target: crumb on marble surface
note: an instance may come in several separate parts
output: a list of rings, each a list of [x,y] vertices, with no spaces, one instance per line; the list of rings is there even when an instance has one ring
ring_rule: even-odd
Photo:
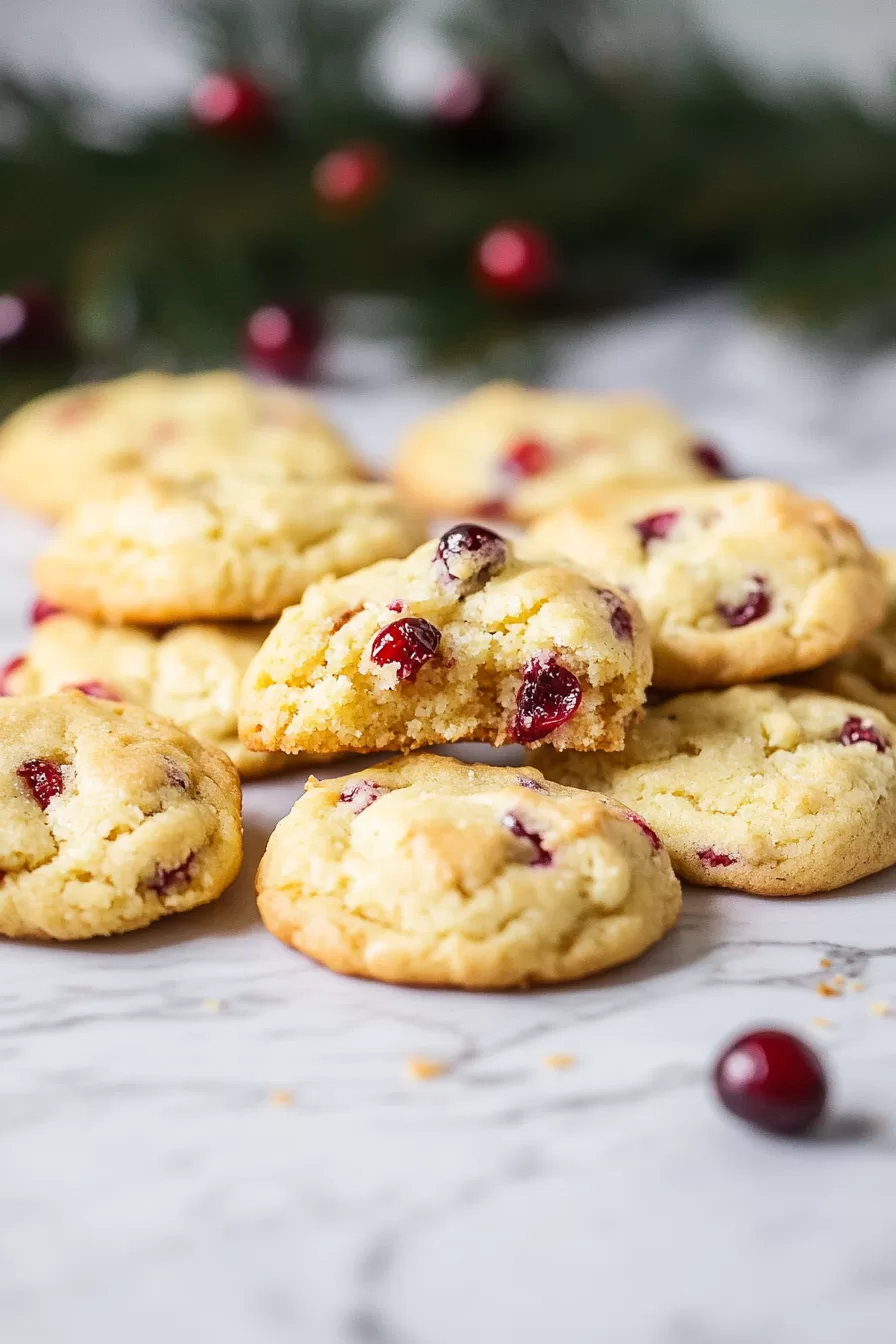
[[[843,991],[835,985],[821,980],[816,986],[816,992],[823,997],[839,997]]]
[[[204,1012],[209,1013],[217,1013],[222,1009],[223,1005],[222,1000],[215,998],[207,998],[202,1000],[201,1007]]]
[[[830,1029],[833,1025],[830,1019],[820,1016],[818,1016],[812,1019],[812,1025],[821,1029]]]
[[[848,988],[850,993],[854,993],[863,991],[867,988],[865,982],[855,979],[850,982]]]
[[[572,1067],[578,1062],[576,1055],[569,1053],[560,1052],[548,1054],[544,1056],[543,1063],[547,1068],[555,1071],[568,1069]]]
[[[430,1058],[419,1056],[409,1056],[405,1062],[405,1071],[408,1077],[416,1081],[423,1081],[433,1079],[443,1075],[448,1070],[444,1063]]]
[[[291,1107],[294,1103],[294,1093],[291,1089],[285,1088],[277,1088],[271,1090],[268,1098],[270,1105],[276,1108],[286,1108]]]
[[[888,1000],[880,1000],[873,1002],[870,1006],[870,1012],[875,1016],[883,1018],[889,1016],[890,1006]]]
[[[819,964],[820,968],[827,969],[831,967],[832,963],[830,958],[825,956],[820,959]]]

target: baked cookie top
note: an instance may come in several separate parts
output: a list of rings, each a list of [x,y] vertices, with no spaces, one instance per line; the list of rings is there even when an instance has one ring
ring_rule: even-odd
[[[498,989],[576,979],[631,959],[660,938],[676,921],[682,899],[666,853],[645,823],[611,800],[549,783],[535,770],[470,765],[445,757],[422,755],[373,767],[355,775],[327,781],[309,780],[306,792],[272,836],[258,873],[259,909],[272,933],[336,971],[388,981]]]
[[[328,574],[344,574],[385,557],[406,555],[423,537],[422,525],[398,502],[389,486],[349,482],[262,481],[229,474],[185,483],[143,478],[114,496],[87,500],[69,514],[35,567],[37,588],[48,600],[86,616],[114,623],[163,624],[194,620],[267,619],[299,600],[308,585]]]
[[[881,713],[839,698],[797,688],[767,685],[681,695],[649,710],[619,753],[587,755],[537,751],[531,759],[549,776],[571,785],[606,791],[642,813],[666,843],[678,876],[702,885],[729,887],[765,895],[801,895],[837,888],[896,863],[896,729]]]
[[[237,711],[241,678],[272,627],[266,624],[188,624],[161,631],[105,626],[68,613],[56,613],[37,621],[27,651],[0,671],[0,695],[39,695],[73,687],[95,697],[140,705],[174,721],[200,741],[209,742],[227,752],[244,777],[264,776],[296,762],[283,754],[250,752],[240,743],[237,732]]]
[[[286,475],[315,480],[349,478],[362,474],[344,439],[308,397],[290,389],[257,384],[234,372],[220,371],[188,376],[146,372],[103,383],[83,385],[41,396],[12,414],[0,429],[0,490],[14,504],[54,518],[116,479],[147,468],[163,479],[186,480],[227,467],[241,467],[276,480]]]
[[[647,398],[630,395],[588,396],[533,389],[510,382],[491,383],[416,424],[400,447],[394,469],[396,483],[409,500],[431,514],[506,517],[526,521],[579,496],[584,490],[611,482],[681,482],[705,480],[721,474],[723,467],[717,450],[697,440],[692,431],[663,406]]]
[[[73,691],[42,697],[0,699],[0,934],[14,938],[78,939],[138,929],[168,914],[187,910],[218,897],[238,873],[242,854],[239,778],[231,761],[214,747],[203,745],[172,723],[134,706],[112,703]]]
[[[562,749],[599,750],[621,746],[626,725],[639,714],[651,670],[649,642],[641,613],[626,596],[565,564],[521,559],[510,543],[480,524],[460,524],[402,561],[386,561],[349,576],[312,586],[299,604],[286,612],[250,666],[243,687],[239,725],[242,740],[252,749],[316,752],[403,750],[440,743],[473,740],[493,743],[547,741]]]
[[[799,679],[804,683],[881,710],[892,720],[896,721],[896,551],[876,552],[883,571],[886,588],[886,610],[883,623],[851,651]]]
[[[527,545],[541,553],[560,553],[630,591],[643,610],[652,634],[656,685],[667,688],[711,687],[782,676],[819,664],[855,644],[882,620],[885,590],[878,563],[854,526],[825,502],[810,499],[784,484],[760,480],[741,480],[678,488],[598,491],[537,522],[527,535]]]

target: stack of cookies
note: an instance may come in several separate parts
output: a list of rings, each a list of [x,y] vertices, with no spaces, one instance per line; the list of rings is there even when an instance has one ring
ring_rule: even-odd
[[[346,445],[305,399],[217,374],[178,380],[151,374],[38,402],[13,417],[0,437],[0,485],[13,500],[62,519],[36,570],[39,595],[31,648],[2,673],[11,788],[22,832],[0,863],[0,932],[70,938],[131,927],[218,894],[232,875],[234,848],[212,839],[194,813],[230,770],[227,835],[233,834],[234,760],[244,776],[349,754],[403,753],[309,786],[272,837],[257,877],[261,917],[275,935],[335,970],[391,981],[490,988],[557,982],[592,974],[638,955],[673,927],[681,907],[680,880],[782,897],[831,889],[896,862],[896,596],[887,615],[887,580],[896,574],[831,507],[774,481],[728,481],[720,455],[665,409],[630,397],[573,397],[502,384],[486,387],[417,426],[397,452],[394,487],[364,483]],[[429,750],[463,742],[516,749],[512,764],[469,764]],[[463,518],[428,542],[420,516]],[[109,773],[92,777],[101,735],[109,736]],[[108,857],[124,838],[135,853],[120,869]],[[89,851],[83,827],[112,839]],[[153,762],[138,744],[150,733],[158,740]],[[163,839],[181,825],[185,836],[173,849]],[[77,452],[82,474],[61,471]]]

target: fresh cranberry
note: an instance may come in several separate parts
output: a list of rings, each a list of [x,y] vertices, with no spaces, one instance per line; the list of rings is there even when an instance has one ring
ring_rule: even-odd
[[[884,753],[891,745],[870,719],[861,719],[857,717],[849,717],[844,724],[837,741],[846,746],[853,745],[862,742],[867,742],[873,744],[878,752]]]
[[[64,779],[60,767],[49,760],[37,758],[23,762],[17,769],[17,774],[27,785],[33,797],[42,810],[46,810],[53,798],[59,796],[64,791]]]
[[[611,628],[618,639],[628,641],[633,640],[633,624],[630,610],[620,597],[611,590],[599,588],[595,590],[605,603],[608,609]]]
[[[546,791],[545,786],[542,782],[520,775],[516,781],[520,786],[528,788],[535,791]]]
[[[26,663],[26,658],[20,655],[13,658],[6,663],[0,670],[0,697],[6,697],[14,694],[10,685],[10,679],[14,673]]]
[[[636,522],[632,525],[638,533],[645,550],[652,541],[665,539],[673,529],[680,516],[679,511],[667,511],[648,516]]]
[[[158,893],[161,899],[170,894],[183,891],[187,886],[192,875],[193,864],[195,859],[195,853],[190,853],[184,862],[168,870],[158,865],[153,875],[145,883],[146,889]]]
[[[512,445],[503,458],[503,468],[513,476],[525,478],[540,474],[549,468],[553,460],[551,451],[542,441],[535,439],[523,439]]]
[[[366,779],[362,779],[351,784],[342,791],[339,797],[340,802],[350,806],[352,811],[357,815],[364,811],[383,795],[390,791],[387,787]]]
[[[827,1095],[827,1085],[822,1063],[813,1050],[796,1036],[780,1030],[761,1029],[742,1036],[726,1048],[717,1061],[714,1071],[714,1083],[720,1102],[734,1115],[772,1133],[790,1135],[802,1133],[817,1121],[824,1108]]]
[[[724,478],[730,475],[729,469],[721,452],[716,446],[708,442],[700,442],[693,448],[693,457],[707,472],[715,476]]]
[[[625,814],[626,818],[636,825],[642,831],[649,841],[653,849],[658,852],[662,847],[662,843],[659,836],[647,822],[637,813],[629,809],[625,809]]]
[[[502,536],[480,524],[459,524],[443,534],[439,541],[435,556],[435,563],[441,566],[447,578],[457,584],[461,595],[465,596],[479,590],[493,577],[504,568],[507,562],[507,546]]]
[[[81,683],[74,683],[63,686],[62,690],[75,690],[93,698],[103,699],[111,701],[120,701],[121,698],[116,691],[102,682],[94,680]]]
[[[754,574],[752,581],[754,587],[749,590],[743,601],[737,604],[718,604],[717,611],[731,628],[743,627],[765,617],[771,609],[771,600],[763,578]]]
[[[516,712],[510,726],[510,736],[516,743],[529,744],[546,736],[569,721],[578,709],[583,698],[579,679],[552,655],[548,657],[533,657],[525,666],[516,702]]]
[[[507,813],[502,819],[503,825],[515,836],[528,842],[532,847],[533,852],[529,860],[529,866],[549,866],[552,862],[552,854],[542,845],[542,838],[538,832],[528,829],[514,813]]]
[[[380,631],[373,642],[370,656],[372,661],[380,666],[395,664],[399,681],[413,680],[420,668],[436,656],[441,639],[441,632],[429,622],[420,617],[404,617],[390,624]]]
[[[736,858],[727,854],[719,852],[711,847],[697,852],[697,858],[708,868],[727,867],[736,863]]]
[[[52,617],[63,613],[64,609],[46,599],[38,597],[32,605],[30,616],[31,622],[35,626]]]

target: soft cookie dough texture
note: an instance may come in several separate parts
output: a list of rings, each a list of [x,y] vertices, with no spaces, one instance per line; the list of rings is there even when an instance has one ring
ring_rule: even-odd
[[[161,624],[198,620],[268,619],[300,599],[308,585],[328,574],[344,574],[387,556],[405,556],[423,537],[422,525],[398,502],[389,486],[362,483],[283,481],[275,484],[230,473],[186,483],[143,478],[118,494],[86,501],[68,515],[35,567],[36,584],[42,595],[60,606],[108,623]]]
[[[88,686],[88,693],[137,704],[174,721],[194,736],[225,750],[245,778],[266,775],[298,762],[280,753],[250,752],[240,743],[236,729],[240,683],[251,660],[271,628],[265,624],[189,624],[158,631],[101,625],[65,612],[43,620],[34,629],[27,653],[3,678],[2,689],[8,695],[39,695],[77,686]]]
[[[537,522],[527,535],[527,546],[538,553],[559,553],[632,592],[647,619],[652,638],[656,685],[670,689],[722,686],[783,676],[817,665],[850,648],[877,626],[884,614],[884,585],[880,566],[854,526],[823,501],[809,499],[784,484],[758,479],[657,490],[609,490],[595,493]]]
[[[508,381],[489,384],[417,423],[400,447],[394,470],[395,481],[409,500],[427,512],[441,516],[502,515],[521,521],[529,520],[596,486],[616,482],[680,482],[706,480],[715,474],[691,430],[666,408],[647,398],[634,395],[591,396],[533,389]]]
[[[200,743],[172,723],[134,706],[104,702],[73,691],[44,697],[0,699],[0,934],[12,938],[81,939],[139,929],[166,915],[188,910],[217,898],[236,877],[242,857],[239,778],[226,754]]]
[[[347,751],[407,750],[440,743],[473,740],[501,744],[541,737],[562,749],[598,750],[621,746],[627,724],[639,716],[651,670],[650,647],[642,616],[623,594],[595,584],[571,565],[520,560],[510,545],[494,537],[503,559],[486,582],[470,591],[446,573],[436,540],[425,543],[406,559],[385,561],[341,579],[327,580],[308,589],[301,603],[285,612],[249,668],[243,685],[239,725],[242,741],[252,749],[329,754]],[[373,653],[397,626],[424,622],[438,646],[410,677],[403,678],[398,662],[376,663]],[[578,688],[581,702],[563,722],[539,733],[538,687],[555,688],[558,682]]]
[[[84,385],[41,396],[12,414],[0,429],[0,490],[12,503],[56,519],[74,505],[140,471],[149,470],[162,479],[189,480],[206,473],[241,468],[275,480],[285,477],[322,480],[350,478],[362,474],[343,438],[308,397],[288,389],[257,384],[234,372],[220,371],[189,376],[144,372],[109,382]]]
[[[854,649],[820,668],[799,678],[804,683],[881,710],[896,723],[896,551],[877,552],[884,574],[887,591],[887,606],[884,622]]]
[[[803,895],[838,888],[896,863],[896,729],[883,714],[856,703],[809,690],[770,685],[680,695],[649,711],[631,733],[622,752],[590,755],[537,751],[531,759],[551,779],[608,793],[640,812],[667,845],[678,876],[700,885],[728,887],[769,896]]]
[[[387,981],[491,989],[573,980],[632,959],[661,938],[678,918],[682,897],[667,855],[645,827],[613,801],[546,782],[536,771],[470,765],[448,758],[426,755],[395,761],[342,779],[309,782],[305,794],[274,832],[258,873],[259,910],[270,932],[335,971]]]

